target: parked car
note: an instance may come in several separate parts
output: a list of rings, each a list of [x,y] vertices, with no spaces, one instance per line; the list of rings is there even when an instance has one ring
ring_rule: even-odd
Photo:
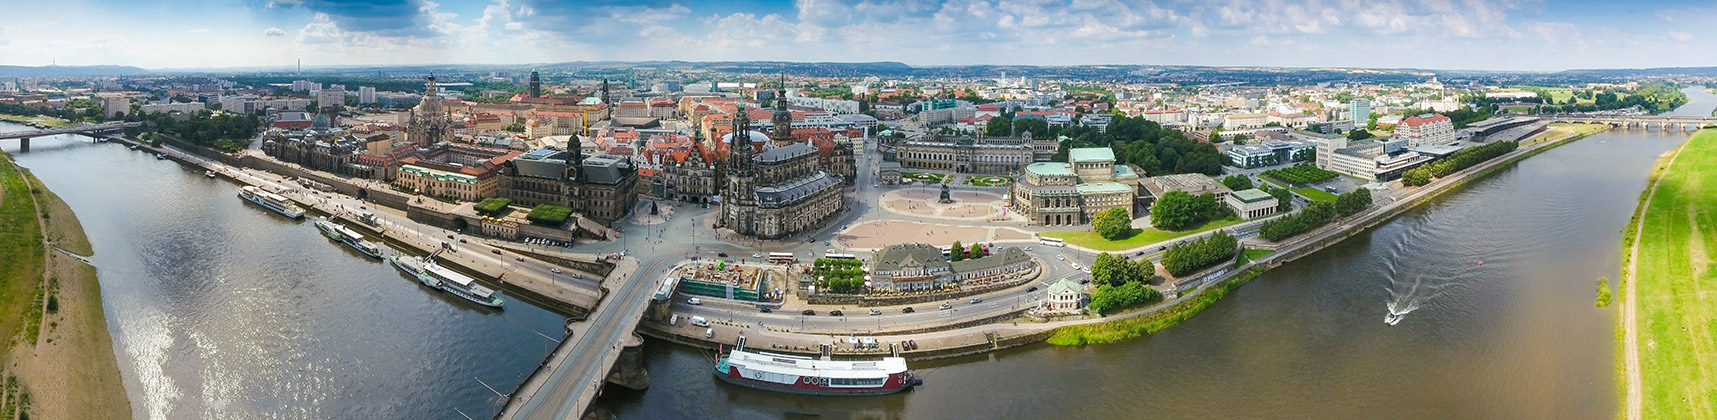
[[[807,309],[803,311],[802,312],[802,316],[803,315],[809,316],[817,314],[815,310]]]
[[[728,258],[728,254],[724,252],[720,253],[718,253],[718,257],[724,258]]]
[[[769,308],[767,307],[763,307],[759,309],[761,313],[770,313],[773,311]]]
[[[461,243],[467,243],[466,239],[464,238],[460,238],[458,241]]]
[[[1035,286],[1028,288],[1027,292],[1034,292],[1038,290],[1039,289]]]
[[[881,315],[881,311],[874,309],[873,309],[869,311],[869,315],[875,316],[880,315]]]
[[[829,312],[830,317],[831,316],[844,316],[844,313],[840,310],[834,310]]]
[[[911,307],[906,307],[901,311],[904,313],[913,313],[916,311]]]
[[[692,305],[701,305],[701,299],[699,298],[693,297],[695,298],[690,298],[687,300],[687,304]]]

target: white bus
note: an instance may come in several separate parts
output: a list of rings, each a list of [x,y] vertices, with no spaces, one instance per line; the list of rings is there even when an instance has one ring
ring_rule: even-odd
[[[942,256],[945,258],[949,257],[951,253],[951,246],[944,246],[940,248],[940,249]]]
[[[825,258],[832,259],[847,259],[845,260],[857,259],[855,255],[851,254],[837,253],[830,253],[825,255]]]
[[[1065,245],[1064,241],[1060,238],[1048,237],[1040,237],[1040,243],[1049,246],[1064,247]]]
[[[787,252],[771,252],[768,256],[768,262],[780,264],[787,264],[793,262],[795,258],[793,253]]]

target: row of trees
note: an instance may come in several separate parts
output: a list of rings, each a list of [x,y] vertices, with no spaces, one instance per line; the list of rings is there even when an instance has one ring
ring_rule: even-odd
[[[1229,259],[1239,249],[1237,239],[1223,231],[1218,231],[1206,237],[1172,247],[1166,251],[1161,260],[1163,266],[1170,274],[1178,276],[1191,273]]]
[[[977,259],[986,256],[980,244],[974,243],[968,248],[963,247],[961,242],[955,241],[950,248],[949,261],[961,261],[967,259]]]
[[[1372,200],[1369,190],[1362,188],[1339,196],[1334,202],[1314,202],[1295,214],[1272,220],[1261,225],[1259,231],[1260,236],[1267,240],[1278,241],[1294,236],[1325,224],[1339,216],[1347,216],[1357,213],[1372,205]]]
[[[1458,151],[1445,158],[1404,172],[1401,179],[1405,186],[1422,186],[1428,184],[1434,177],[1439,178],[1516,150],[1519,146],[1518,142],[1504,141]]]
[[[1092,266],[1092,281],[1097,284],[1102,285],[1118,286],[1130,282],[1140,282],[1147,281],[1155,276],[1155,265],[1148,259],[1130,260],[1124,256],[1103,253],[1098,255]]]
[[[217,115],[209,111],[205,110],[193,113],[190,118],[184,121],[177,121],[170,115],[158,113],[143,115],[128,115],[123,118],[127,121],[142,121],[145,125],[140,128],[128,129],[126,134],[134,136],[143,132],[158,132],[170,134],[191,143],[230,152],[241,150],[246,147],[259,131],[262,124],[261,116],[241,114],[225,113]]]
[[[814,273],[819,290],[824,290],[844,294],[861,294],[865,292],[865,288],[863,276],[862,261],[849,259],[836,259],[820,258],[813,263]]]
[[[1183,230],[1201,226],[1210,221],[1228,217],[1231,211],[1216,200],[1215,194],[1207,193],[1195,196],[1183,191],[1172,191],[1165,194],[1152,205],[1150,214],[1153,226],[1165,230]]]
[[[1158,124],[1139,117],[1115,115],[1105,130],[1082,126],[1049,126],[1046,120],[1038,118],[1013,118],[1011,113],[990,121],[983,131],[989,136],[1005,136],[1028,132],[1036,139],[1047,139],[1065,136],[1070,140],[1063,142],[1051,160],[1064,161],[1070,148],[1107,147],[1113,150],[1118,164],[1130,164],[1138,167],[1145,177],[1180,173],[1222,174],[1222,164],[1228,160],[1214,145],[1191,140],[1178,130],[1164,129]]]

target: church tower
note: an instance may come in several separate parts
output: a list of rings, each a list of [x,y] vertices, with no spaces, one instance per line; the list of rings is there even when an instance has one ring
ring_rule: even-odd
[[[453,140],[449,111],[443,108],[434,76],[431,74],[426,81],[426,90],[419,104],[412,109],[411,116],[407,132],[407,139],[423,148],[439,143]]]
[[[540,75],[534,68],[529,76],[528,85],[528,96],[535,98],[542,96]]]
[[[723,204],[722,220],[724,225],[739,234],[754,235],[757,229],[756,175],[753,170],[753,146],[748,115],[743,102],[738,105],[732,121],[732,132],[726,136],[729,142],[729,152],[726,167],[726,183],[722,194]]]
[[[567,144],[566,173],[565,175],[567,182],[576,183],[582,182],[582,163],[584,160],[584,156],[582,152],[582,143],[579,135],[571,135]]]
[[[771,147],[779,148],[792,144],[794,140],[791,131],[792,116],[786,105],[785,77],[783,72],[774,100],[774,112],[772,117],[773,129],[770,135]]]

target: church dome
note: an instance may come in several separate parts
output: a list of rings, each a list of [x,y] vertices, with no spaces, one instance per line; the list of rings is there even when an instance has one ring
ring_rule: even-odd
[[[765,142],[763,143],[769,142],[769,137],[765,134],[761,132],[752,130],[754,131],[748,131],[749,137],[753,143]],[[723,134],[721,138],[721,142],[730,144],[732,143],[733,133]]]

